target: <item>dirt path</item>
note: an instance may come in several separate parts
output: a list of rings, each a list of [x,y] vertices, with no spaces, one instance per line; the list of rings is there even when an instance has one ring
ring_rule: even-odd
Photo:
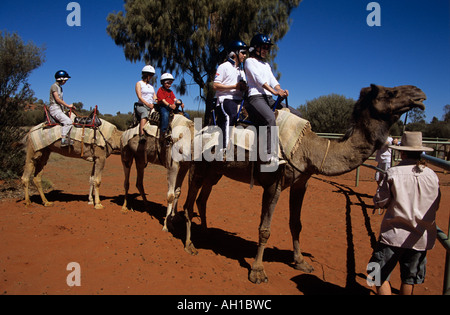
[[[53,183],[53,190],[48,193],[48,199],[56,204],[50,208],[43,207],[37,194],[32,198],[33,206],[25,207],[22,199],[0,199],[0,294],[153,294],[198,295],[213,294],[234,295],[373,294],[373,289],[367,286],[365,270],[377,237],[382,216],[373,210],[372,198],[376,188],[373,178],[373,170],[362,167],[359,187],[355,187],[355,172],[337,177],[316,176],[311,179],[305,199],[302,215],[303,230],[301,236],[301,247],[307,259],[316,269],[312,274],[305,274],[291,268],[292,254],[291,238],[288,227],[288,190],[282,193],[273,221],[271,237],[265,255],[265,268],[270,280],[268,284],[254,285],[247,278],[256,253],[262,189],[223,178],[213,191],[208,204],[208,219],[209,229],[206,235],[195,224],[193,240],[199,250],[199,256],[190,256],[183,249],[184,222],[182,216],[175,217],[171,233],[162,232],[162,226],[165,214],[166,180],[165,170],[159,166],[151,166],[146,169],[145,186],[151,205],[146,210],[134,186],[130,192],[137,198],[131,205],[135,211],[124,215],[120,212],[123,199],[123,173],[119,155],[108,158],[101,186],[101,197],[105,210],[95,210],[87,204],[88,180],[91,164],[85,161],[53,156],[43,175]],[[426,283],[416,288],[416,294],[442,294],[445,252],[441,244],[429,252]],[[438,171],[443,196],[437,222],[444,231],[448,230],[450,195],[450,176]],[[81,270],[81,287],[68,287],[66,280],[70,272],[66,268],[71,261],[79,263]],[[394,291],[399,289],[398,270],[392,280]],[[184,203],[188,185],[185,181],[180,206]],[[134,169],[131,183],[136,182]],[[199,218],[195,218],[193,223],[200,224]]]

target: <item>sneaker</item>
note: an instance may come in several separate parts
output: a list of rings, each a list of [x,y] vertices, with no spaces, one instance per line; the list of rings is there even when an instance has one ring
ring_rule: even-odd
[[[61,147],[64,147],[71,146],[75,143],[74,142],[71,138],[70,141],[66,138],[62,138],[61,143]]]

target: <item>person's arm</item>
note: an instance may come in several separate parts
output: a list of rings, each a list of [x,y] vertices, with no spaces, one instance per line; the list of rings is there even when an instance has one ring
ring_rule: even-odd
[[[389,203],[391,200],[390,183],[389,176],[386,174],[384,177],[373,198],[375,208],[386,208]]]
[[[57,104],[62,105],[71,109],[75,108],[74,107],[73,104],[68,104],[61,99],[60,99],[58,94],[55,90],[55,92],[53,92],[53,96]]]
[[[279,84],[277,85],[273,88],[267,83],[264,83],[263,86],[263,88],[267,90],[274,95],[283,97],[284,98],[288,96],[289,94],[288,90],[283,90]]]

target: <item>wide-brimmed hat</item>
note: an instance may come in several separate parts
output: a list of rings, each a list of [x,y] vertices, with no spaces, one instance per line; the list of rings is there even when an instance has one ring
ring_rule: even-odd
[[[401,139],[401,141],[400,145],[391,145],[388,147],[396,150],[407,151],[419,151],[417,152],[425,151],[429,152],[434,150],[432,148],[426,147],[422,145],[422,132],[419,132],[405,131]]]

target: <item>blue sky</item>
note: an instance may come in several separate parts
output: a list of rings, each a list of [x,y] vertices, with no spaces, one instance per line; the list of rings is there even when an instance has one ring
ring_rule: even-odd
[[[368,27],[366,20],[371,11],[366,10],[370,0],[305,0],[293,11],[291,28],[287,35],[278,43],[279,49],[276,62],[282,75],[280,82],[282,87],[290,91],[289,104],[295,107],[320,96],[335,93],[357,99],[361,88],[368,86],[372,83],[387,86],[410,84],[420,87],[428,96],[425,113],[428,122],[435,116],[442,120],[444,106],[450,103],[450,0],[388,0],[376,1],[381,7],[381,26]],[[130,112],[136,97],[133,86],[140,78],[140,72],[144,64],[126,61],[123,52],[106,33],[106,17],[109,13],[123,10],[123,0],[79,0],[81,11],[81,27],[69,27],[65,21],[71,12],[66,10],[69,0],[18,1],[2,0],[0,6],[0,30],[18,33],[24,41],[32,41],[38,46],[45,46],[46,62],[32,73],[29,80],[36,97],[48,101],[49,89],[54,80],[53,75],[59,69],[66,69],[72,77],[64,89],[64,97],[67,102],[83,102],[85,109],[97,105],[102,113]],[[199,89],[194,85],[189,95],[181,97],[189,109],[203,109],[197,98]]]

